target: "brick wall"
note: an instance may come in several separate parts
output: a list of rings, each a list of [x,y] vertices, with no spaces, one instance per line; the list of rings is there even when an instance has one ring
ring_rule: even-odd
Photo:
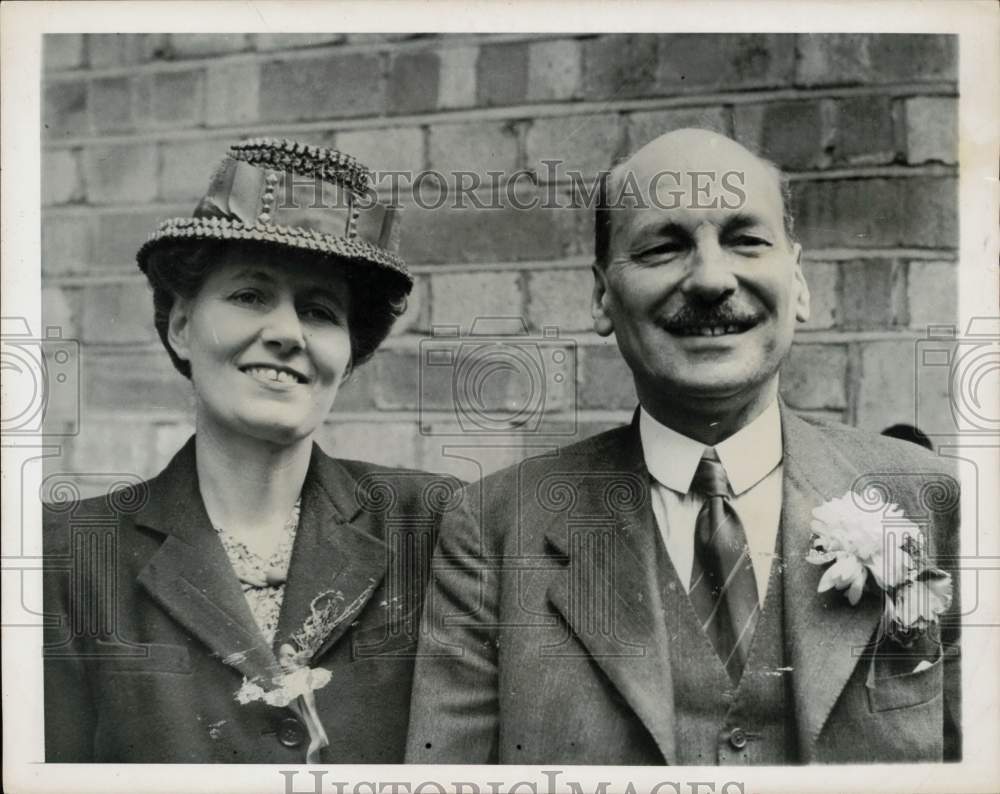
[[[432,36],[316,34],[136,35],[47,35],[44,46],[42,267],[44,321],[82,343],[81,432],[66,439],[61,470],[155,472],[191,431],[189,386],[171,367],[153,332],[149,292],[134,263],[134,252],[160,218],[189,214],[230,141],[251,135],[278,135],[341,148],[377,169],[498,170],[535,169],[548,156],[589,174],[669,128],[693,125],[719,129],[760,150],[790,173],[794,211],[813,299],[813,319],[800,332],[781,379],[791,405],[876,431],[914,417],[914,345],[930,323],[953,323],[957,312],[957,43],[954,37],[931,35],[530,35]],[[589,313],[592,219],[585,209],[492,210],[406,207],[402,248],[418,279],[409,310],[376,358],[345,387],[322,436],[334,454],[433,469],[457,469],[442,445],[491,442],[488,470],[522,456],[524,446],[566,442],[627,420],[635,401],[631,381],[614,345],[592,334]],[[535,338],[547,327],[558,327],[560,345],[575,344],[575,396],[564,389],[543,429],[555,435],[451,436],[437,433],[462,430],[440,393],[421,404],[420,352],[433,324],[469,325],[477,315],[522,315]],[[931,408],[946,410],[942,391]],[[519,399],[508,390],[495,399]]]

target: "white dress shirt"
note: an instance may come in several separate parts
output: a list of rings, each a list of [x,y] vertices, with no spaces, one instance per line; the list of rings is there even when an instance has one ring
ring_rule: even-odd
[[[762,413],[749,424],[714,447],[724,467],[730,484],[731,502],[744,527],[750,549],[760,602],[764,603],[779,523],[782,498],[782,448],[780,415],[775,399]],[[653,478],[651,491],[653,511],[670,559],[685,589],[689,588],[694,556],[694,538],[696,518],[704,501],[703,497],[690,492],[691,483],[706,446],[663,425],[642,409],[640,415],[640,435],[646,465]]]

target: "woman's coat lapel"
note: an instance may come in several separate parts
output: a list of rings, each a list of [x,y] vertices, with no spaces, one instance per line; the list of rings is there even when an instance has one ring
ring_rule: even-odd
[[[275,654],[261,635],[222,545],[208,517],[198,488],[193,437],[177,454],[163,472],[149,483],[146,503],[135,512],[135,524],[165,535],[162,545],[138,575],[138,581],[172,618],[207,646],[222,662],[238,669],[249,679],[267,681],[279,671]],[[386,548],[369,513],[362,513],[355,494],[355,479],[339,464],[314,446],[303,492],[299,526],[274,647],[278,646],[306,621],[314,598],[324,592],[341,593],[344,605],[353,604],[355,608],[336,625],[323,625],[312,643],[314,661],[327,651],[344,633],[385,574]]]

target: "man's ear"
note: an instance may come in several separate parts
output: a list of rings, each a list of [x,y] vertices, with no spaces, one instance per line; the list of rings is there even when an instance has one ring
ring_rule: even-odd
[[[190,302],[181,298],[176,298],[171,308],[168,321],[167,337],[171,347],[179,359],[189,362],[190,352],[188,338],[191,308]]]
[[[608,312],[608,306],[610,299],[608,291],[606,269],[597,263],[593,263],[592,268],[594,279],[594,285],[592,297],[591,311],[595,332],[601,336],[609,336],[614,330],[612,318]]]
[[[793,246],[793,254],[795,258],[795,271],[794,276],[797,288],[797,294],[795,302],[795,314],[796,320],[803,323],[809,320],[810,314],[810,292],[802,268],[801,259],[802,249],[800,244],[796,243]]]

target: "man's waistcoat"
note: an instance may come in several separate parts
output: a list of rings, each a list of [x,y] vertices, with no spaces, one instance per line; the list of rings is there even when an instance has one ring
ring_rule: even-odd
[[[797,762],[794,710],[791,706],[791,671],[786,663],[783,623],[784,608],[779,534],[777,554],[772,563],[767,593],[746,666],[738,685],[734,686],[698,619],[674,568],[661,550],[661,573],[664,613],[668,631],[673,684],[677,763],[684,765],[788,764]]]

